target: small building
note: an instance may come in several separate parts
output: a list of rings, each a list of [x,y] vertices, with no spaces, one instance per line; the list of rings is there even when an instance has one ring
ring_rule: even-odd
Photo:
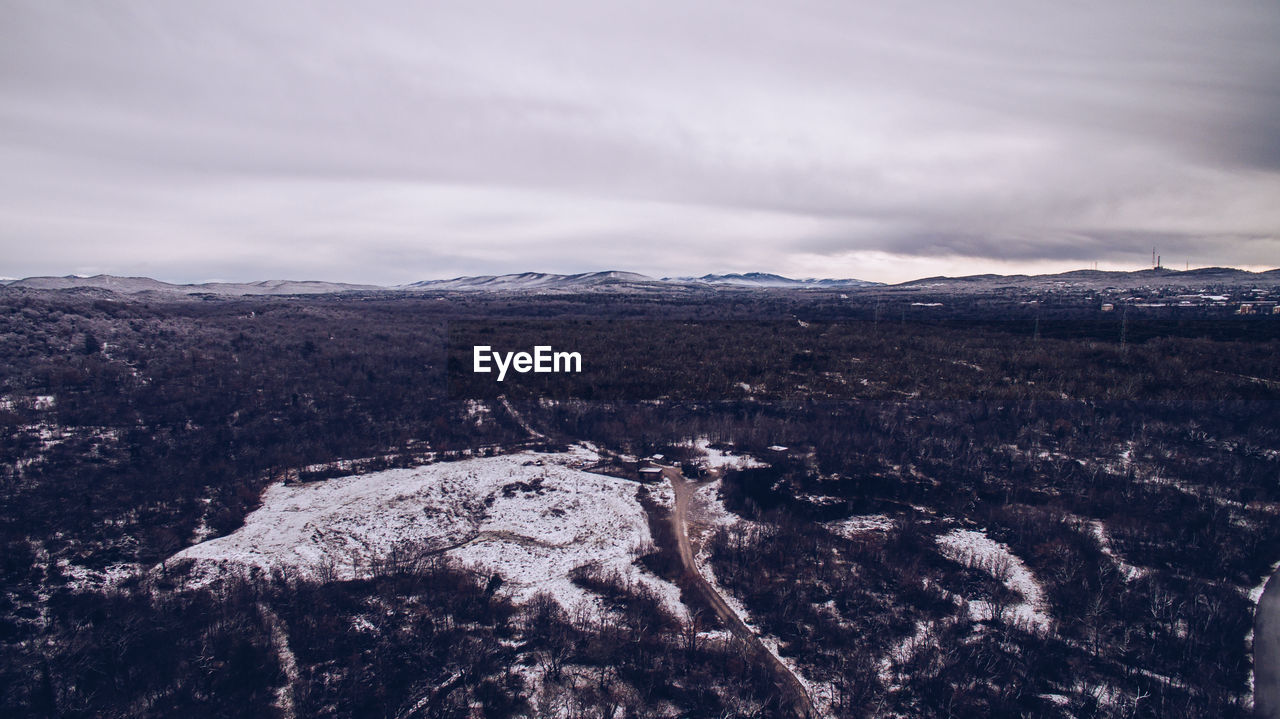
[[[640,481],[646,483],[654,483],[659,481],[662,476],[662,468],[649,466],[640,468],[638,471]]]
[[[1114,311],[1114,304],[1110,303],[1103,303],[1100,308],[1102,312],[1110,312]]]
[[[1242,315],[1250,315],[1255,314],[1255,306],[1251,303],[1242,303],[1237,311],[1237,314]]]

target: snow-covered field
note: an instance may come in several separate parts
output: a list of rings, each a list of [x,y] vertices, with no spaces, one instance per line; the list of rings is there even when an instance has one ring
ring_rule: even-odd
[[[579,470],[599,458],[591,449],[576,447],[565,453],[528,452],[384,471],[304,484],[274,484],[265,491],[261,507],[247,517],[243,527],[229,535],[191,546],[165,561],[194,560],[189,581],[202,585],[230,572],[288,567],[309,575],[347,579],[368,575],[376,563],[410,546],[444,554],[485,573],[497,572],[503,580],[502,591],[520,601],[545,590],[570,609],[583,602],[596,606],[595,596],[571,583],[569,573],[590,564],[655,590],[675,615],[686,616],[676,587],[640,569],[632,562],[637,551],[652,545],[645,514],[636,499],[637,483]]]
[[[1008,618],[1013,623],[1025,626],[1034,631],[1046,631],[1051,627],[1052,621],[1047,610],[1048,604],[1042,589],[1022,560],[1005,545],[992,540],[980,531],[958,529],[938,537],[937,542],[944,555],[963,564],[984,570],[1003,583],[1008,588],[1022,597],[1023,601],[1008,608]],[[984,602],[971,602],[970,607],[975,619],[989,619],[990,607]]]

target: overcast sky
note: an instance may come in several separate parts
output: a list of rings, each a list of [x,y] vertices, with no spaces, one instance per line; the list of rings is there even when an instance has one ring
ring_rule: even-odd
[[[576,2],[74,2],[0,0],[0,275],[95,273],[147,275],[167,280],[329,279],[387,284],[468,274],[625,269],[659,276],[744,271],[896,281],[931,275],[1147,267],[1154,244],[1169,267],[1231,265],[1260,269],[1280,265],[1280,2],[898,2],[590,1]]]

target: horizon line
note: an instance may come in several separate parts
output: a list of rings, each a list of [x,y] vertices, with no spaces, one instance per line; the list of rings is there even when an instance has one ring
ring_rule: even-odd
[[[1159,271],[1174,274],[1182,274],[1211,270],[1225,270],[1257,275],[1278,271],[1280,267],[1253,269],[1230,265],[1209,265],[1181,269],[1159,266],[1128,270],[1085,267],[1055,272],[1035,273],[1006,273],[992,272],[952,275],[929,275],[896,282],[887,282],[851,277],[797,277],[759,270],[727,272],[707,272],[700,275],[652,275],[631,270],[619,269],[590,270],[577,272],[558,272],[535,270],[499,273],[467,274],[419,279],[390,284],[344,280],[314,279],[293,279],[286,277],[271,277],[242,280],[220,279],[206,279],[184,282],[162,279],[153,275],[135,274],[119,274],[107,272],[27,275],[22,277],[0,276],[0,286],[35,279],[80,279],[111,278],[149,280],[175,286],[258,284],[270,282],[336,284],[372,287],[382,289],[394,289],[420,283],[446,282],[456,280],[484,277],[517,277],[523,275],[538,275],[571,277],[617,273],[636,275],[655,282],[694,281],[707,277],[749,277],[753,275],[765,275],[795,282],[856,282],[885,287],[899,286],[927,280],[958,280],[981,277],[1048,277],[1080,273],[1119,274],[1134,274]]]

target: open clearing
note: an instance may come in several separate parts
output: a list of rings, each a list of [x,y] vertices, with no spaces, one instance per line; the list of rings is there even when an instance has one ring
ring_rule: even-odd
[[[573,584],[568,575],[577,568],[593,565],[655,590],[669,610],[681,617],[687,616],[677,588],[634,565],[634,556],[652,545],[646,517],[636,498],[637,483],[577,469],[599,459],[593,451],[579,446],[564,454],[530,452],[391,470],[303,484],[274,484],[264,494],[261,507],[250,514],[235,533],[191,546],[165,561],[166,566],[191,559],[190,582],[203,585],[229,573],[288,567],[309,576],[348,579],[367,576],[377,564],[413,543],[420,549],[447,555],[481,572],[501,575],[503,592],[520,602],[544,590],[569,609],[583,602],[599,604],[592,594]]]

